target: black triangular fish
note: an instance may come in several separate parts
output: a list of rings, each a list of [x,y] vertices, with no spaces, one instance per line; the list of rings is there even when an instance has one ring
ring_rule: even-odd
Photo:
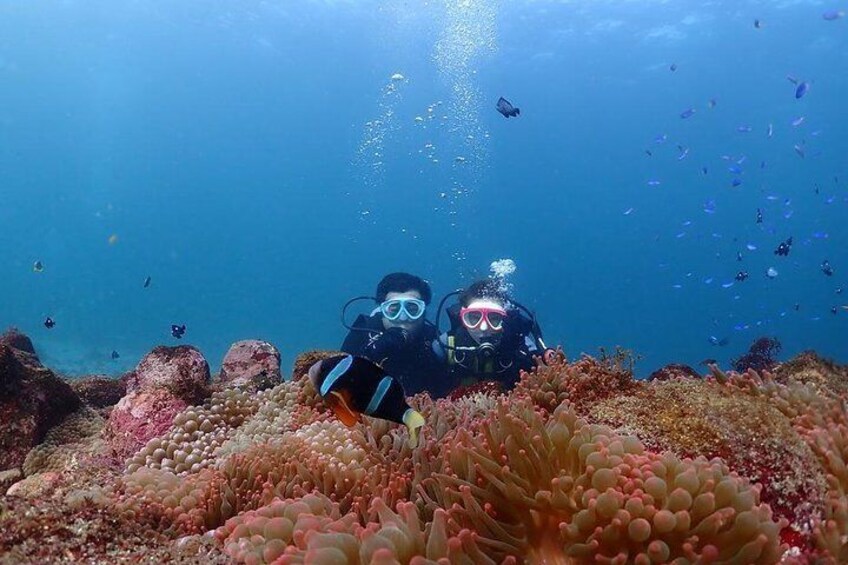
[[[315,363],[309,370],[309,378],[316,389],[341,421],[348,426],[354,425],[363,414],[405,425],[409,432],[409,445],[414,448],[418,442],[418,431],[425,422],[423,416],[407,404],[405,392],[401,383],[395,378],[386,374],[382,368],[365,358],[351,355],[339,355]]]
[[[509,101],[502,97],[500,97],[497,103],[496,107],[497,111],[507,118],[512,117],[516,117],[520,115],[520,109],[513,106]]]

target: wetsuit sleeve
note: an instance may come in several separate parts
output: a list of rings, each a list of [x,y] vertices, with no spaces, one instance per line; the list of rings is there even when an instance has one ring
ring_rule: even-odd
[[[368,330],[367,319],[364,315],[360,314],[353,323],[354,330],[349,331],[340,348],[343,352],[353,355],[361,355],[363,352],[368,342]]]

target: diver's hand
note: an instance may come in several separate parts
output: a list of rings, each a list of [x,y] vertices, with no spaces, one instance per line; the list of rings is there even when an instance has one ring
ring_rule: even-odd
[[[364,352],[365,356],[373,360],[382,360],[393,352],[402,348],[409,342],[409,333],[401,327],[392,327],[383,332],[383,334],[367,346]]]

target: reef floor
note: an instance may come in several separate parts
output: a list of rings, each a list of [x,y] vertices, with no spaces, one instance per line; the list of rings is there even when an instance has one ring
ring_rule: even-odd
[[[806,351],[787,362],[725,372],[713,364],[705,374],[683,365],[669,365],[643,381],[635,380],[623,355],[567,360],[562,353],[523,376],[514,390],[505,392],[490,383],[455,391],[447,400],[418,394],[409,401],[427,419],[418,445],[412,448],[404,427],[368,417],[348,428],[338,421],[304,375],[309,366],[333,352],[310,351],[298,357],[288,379],[283,379],[279,353],[272,344],[251,340],[235,343],[214,377],[200,351],[190,346],[157,347],[120,380],[97,376],[66,380],[41,364],[28,337],[12,330],[0,337],[0,517],[0,563],[294,563],[337,564],[804,563],[848,563],[848,369]]]

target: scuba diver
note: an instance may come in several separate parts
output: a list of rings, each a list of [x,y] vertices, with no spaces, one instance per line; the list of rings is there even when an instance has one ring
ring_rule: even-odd
[[[495,381],[501,383],[508,391],[518,382],[521,370],[528,371],[535,366],[533,356],[541,356],[544,362],[549,362],[555,352],[544,344],[541,331],[534,314],[513,300],[501,289],[496,280],[482,280],[474,283],[465,291],[457,291],[446,296],[439,308],[440,313],[445,300],[450,296],[459,294],[458,303],[450,307],[447,311],[451,326],[450,330],[442,334],[433,345],[435,353],[447,363],[450,371],[449,381],[458,386],[466,386],[485,381]]]
[[[380,366],[385,372],[399,380],[408,396],[427,390],[434,399],[443,396],[451,389],[445,379],[447,368],[433,350],[432,344],[439,336],[435,326],[425,318],[425,310],[432,297],[431,287],[422,278],[406,273],[398,272],[386,275],[377,286],[375,297],[362,296],[351,299],[344,306],[342,312],[342,323],[349,331],[341,347],[342,352],[364,357]],[[350,327],[346,324],[345,317],[348,306],[357,300],[374,300],[378,305],[367,315],[361,313]]]

